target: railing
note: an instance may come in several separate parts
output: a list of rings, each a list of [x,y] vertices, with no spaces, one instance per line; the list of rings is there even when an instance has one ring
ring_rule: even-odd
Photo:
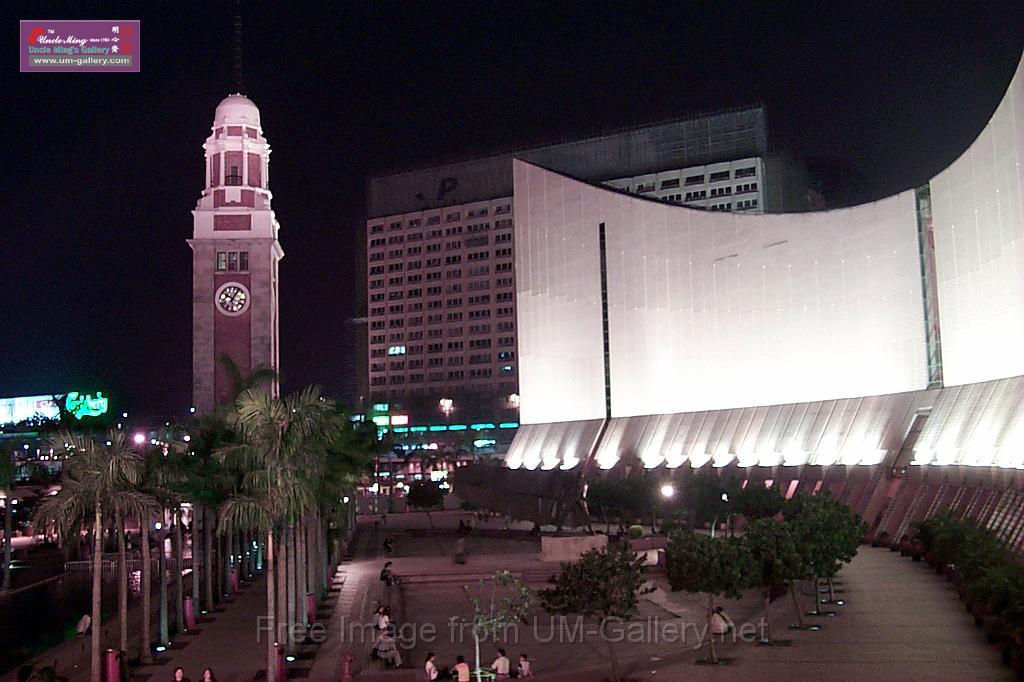
[[[91,560],[85,561],[73,561],[65,563],[65,573],[74,574],[92,574],[93,563]],[[105,575],[114,575],[117,570],[117,562],[116,557],[112,560],[106,559],[104,554],[101,560],[101,573]],[[142,559],[126,559],[126,570],[130,572],[142,570]],[[166,570],[172,572],[176,570],[177,560],[170,558],[165,561]],[[182,571],[192,569],[192,558],[185,558],[182,563]],[[158,559],[150,558],[151,568],[155,574],[158,570]]]

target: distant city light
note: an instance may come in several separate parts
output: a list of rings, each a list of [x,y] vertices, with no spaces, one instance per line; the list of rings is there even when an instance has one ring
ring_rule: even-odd
[[[143,444],[146,439],[144,434],[140,433],[136,433],[133,437],[134,443],[139,444]]]
[[[196,412],[196,408],[193,406],[189,407],[189,413],[194,413]]]

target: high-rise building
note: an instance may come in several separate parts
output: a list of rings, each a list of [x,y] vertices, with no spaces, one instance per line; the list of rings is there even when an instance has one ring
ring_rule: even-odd
[[[765,115],[759,107],[678,120],[567,143],[546,146],[373,178],[369,181],[366,231],[367,318],[367,403],[376,404],[380,426],[389,426],[387,416],[400,415],[399,434],[409,433],[418,424],[429,439],[438,439],[454,423],[482,447],[502,449],[519,417],[512,159],[519,158],[591,182],[602,182],[626,192],[711,211],[752,212],[812,209],[801,167],[768,152]],[[464,436],[448,434],[450,441]]]
[[[251,100],[238,93],[226,97],[217,107],[211,133],[204,145],[206,163],[205,185],[194,212],[194,235],[188,242],[193,252],[193,401],[198,413],[207,413],[230,397],[231,378],[221,358],[228,357],[244,376],[261,367],[279,368],[278,301],[278,264],[284,254],[278,241],[279,224],[271,207],[271,195],[267,183],[270,148],[263,134],[259,110]]]

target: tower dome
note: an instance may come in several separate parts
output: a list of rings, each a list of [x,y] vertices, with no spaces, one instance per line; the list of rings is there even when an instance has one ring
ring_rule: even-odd
[[[260,113],[256,105],[244,95],[236,93],[230,95],[222,100],[216,108],[214,124],[215,127],[227,124],[243,124],[260,127]]]

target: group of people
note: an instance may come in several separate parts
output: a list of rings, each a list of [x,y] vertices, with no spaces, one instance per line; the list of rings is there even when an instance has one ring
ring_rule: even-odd
[[[447,680],[454,682],[471,682],[471,671],[463,656],[457,656],[455,664],[450,668],[438,667],[434,652],[429,652],[426,657],[424,665],[424,682]],[[494,679],[500,680],[532,678],[533,674],[528,656],[524,653],[520,655],[518,666],[513,670],[512,665],[504,649],[498,649],[498,655],[491,665],[490,670],[494,675]]]
[[[172,677],[172,682],[190,682],[189,678],[185,676],[184,668],[180,667],[176,667],[173,672]],[[211,668],[205,668],[202,673],[202,677],[200,678],[200,682],[216,682],[216,677]]]
[[[396,667],[402,667],[403,661],[396,637],[396,629],[391,620],[391,612],[388,606],[380,605],[374,616],[376,635],[372,651],[373,656],[383,661],[387,665],[392,665]]]

